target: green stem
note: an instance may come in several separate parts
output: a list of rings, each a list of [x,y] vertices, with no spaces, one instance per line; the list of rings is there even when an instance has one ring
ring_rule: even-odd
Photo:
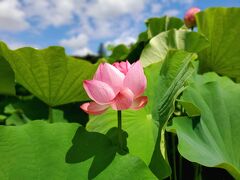
[[[170,152],[171,148],[171,144],[169,143],[171,143],[169,133],[165,133],[167,134],[163,133],[166,134],[160,138],[164,138],[165,146],[165,150],[166,158],[165,159],[169,165],[170,167],[171,156]],[[170,180],[173,180],[173,176],[171,172],[171,175],[169,177]],[[160,126],[159,128],[161,128]]]
[[[118,133],[119,145],[121,149],[123,148],[122,139],[122,115],[120,110],[117,111],[118,123]]]
[[[48,119],[49,123],[53,123],[53,111],[52,107],[49,106],[49,114]]]
[[[183,160],[181,155],[179,153],[179,180],[182,180],[182,172],[183,168],[182,167],[182,160]]]
[[[201,174],[202,168],[200,164],[195,164],[194,171],[194,180],[202,180],[202,178]]]
[[[173,159],[173,174],[174,178],[172,179],[177,180],[177,174],[176,169],[177,171],[176,164],[176,151],[175,138],[175,134],[173,134],[171,135],[172,145]]]

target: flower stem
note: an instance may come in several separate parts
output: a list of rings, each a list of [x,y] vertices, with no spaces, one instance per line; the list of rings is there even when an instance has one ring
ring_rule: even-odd
[[[172,179],[177,180],[177,174],[176,170],[177,172],[176,159],[176,151],[175,138],[175,134],[171,134],[172,146],[173,160],[173,176],[174,178]]]
[[[202,178],[201,174],[202,168],[200,164],[195,164],[194,169],[194,180],[202,180]]]
[[[182,168],[183,164],[183,160],[181,155],[179,153],[179,180],[182,180],[182,174],[183,166]]]
[[[123,147],[122,138],[122,115],[120,109],[118,112],[117,110],[118,124],[118,137],[120,149],[124,148]]]

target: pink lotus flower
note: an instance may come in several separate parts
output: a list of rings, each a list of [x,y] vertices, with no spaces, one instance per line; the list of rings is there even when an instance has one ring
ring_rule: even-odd
[[[201,9],[194,7],[192,8],[190,8],[186,13],[184,17],[184,20],[185,24],[188,28],[192,28],[196,26],[196,22],[195,15],[196,14],[201,11],[199,10]]]
[[[144,107],[147,103],[148,100],[146,96],[141,96],[146,88],[146,78],[143,71],[140,61],[138,61],[131,65],[127,60],[126,62],[114,63],[113,65],[106,63],[100,64],[92,80],[86,80],[82,83],[89,97],[94,101],[82,104],[84,105],[79,106],[87,113],[90,114],[101,114],[107,110],[110,107],[115,110],[123,110],[131,108],[132,109],[137,110]]]

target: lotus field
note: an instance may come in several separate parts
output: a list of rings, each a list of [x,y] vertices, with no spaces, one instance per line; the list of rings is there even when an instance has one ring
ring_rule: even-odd
[[[87,179],[106,180],[143,180],[166,179],[177,180],[240,179],[240,34],[240,8],[231,8],[216,7],[203,10],[192,8],[186,12],[184,19],[173,17],[156,17],[145,20],[146,30],[139,35],[137,42],[128,47],[120,43],[112,49],[110,55],[101,58],[95,63],[67,55],[63,47],[53,46],[43,49],[36,49],[27,47],[11,50],[6,43],[0,41],[0,180],[83,180]]]

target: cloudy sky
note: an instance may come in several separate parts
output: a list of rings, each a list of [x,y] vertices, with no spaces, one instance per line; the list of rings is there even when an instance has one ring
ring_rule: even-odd
[[[25,46],[32,46],[38,48],[44,48],[51,45],[59,45],[64,46],[69,54],[82,55],[91,52],[96,53],[100,42],[113,44],[134,42],[140,32],[145,30],[144,20],[150,17],[157,16],[161,16],[165,15],[183,17],[185,11],[192,6],[196,6],[202,9],[212,6],[240,6],[240,0],[0,0],[0,40],[5,41],[13,49]]]

